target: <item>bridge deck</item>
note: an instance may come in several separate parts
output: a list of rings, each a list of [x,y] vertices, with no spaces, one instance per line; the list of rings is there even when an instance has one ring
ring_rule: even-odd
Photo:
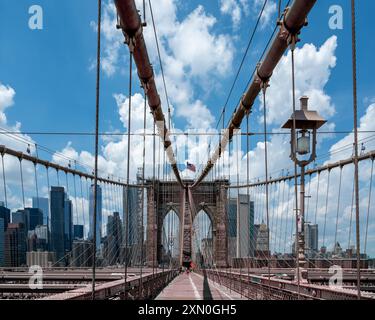
[[[196,273],[192,273],[188,274],[184,273],[175,278],[156,298],[156,300],[234,300],[245,299],[241,295],[222,286],[210,280],[206,277]]]

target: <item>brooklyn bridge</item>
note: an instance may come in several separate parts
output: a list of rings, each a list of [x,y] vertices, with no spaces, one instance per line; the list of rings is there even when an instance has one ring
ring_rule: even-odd
[[[125,76],[130,80],[126,111],[127,131],[124,135],[127,145],[124,179],[100,170],[100,120],[101,66],[101,29],[109,25],[102,25],[102,3],[98,0],[97,36],[95,132],[90,137],[95,138],[95,152],[91,167],[66,157],[61,161],[43,155],[52,151],[42,145],[34,144],[7,130],[1,130],[1,135],[18,141],[16,146],[0,143],[1,166],[0,211],[0,299],[83,300],[145,300],[342,300],[375,300],[375,268],[373,254],[374,213],[372,188],[375,153],[371,146],[372,132],[362,138],[358,122],[357,110],[355,2],[352,1],[352,30],[353,108],[347,112],[354,117],[350,141],[335,151],[335,161],[320,161],[319,137],[328,122],[311,102],[310,97],[296,90],[295,74],[304,72],[295,55],[306,30],[317,28],[316,21],[310,22],[308,18],[320,1],[308,0],[281,1],[275,28],[252,73],[247,75],[248,83],[232,113],[226,108],[217,108],[219,119],[216,132],[177,131],[172,124],[169,102],[157,32],[158,23],[154,19],[151,3],[131,0],[114,0],[118,24],[112,30],[122,35],[123,44],[127,48]],[[269,90],[274,86],[273,75],[285,54],[291,57],[289,71],[284,77],[290,77],[292,102],[278,134],[290,137],[290,143],[278,146],[282,153],[290,154],[290,168],[273,173],[270,168],[270,148],[267,140],[273,133],[267,123]],[[190,175],[183,175],[180,158],[185,156],[186,148],[178,139],[210,137],[201,158],[203,162],[181,161]],[[253,167],[252,139],[257,135],[262,140],[262,171]],[[262,107],[262,133],[255,133],[249,126],[258,98]],[[141,87],[145,108],[135,111],[132,99],[135,83]],[[156,77],[148,49],[151,45],[157,48],[161,71]],[[131,141],[137,134],[140,139],[137,165],[131,165]],[[143,127],[136,133],[131,130],[134,118],[142,118]],[[156,43],[147,43],[143,32],[151,28]],[[21,198],[21,206],[15,207],[12,200],[16,193]],[[344,215],[350,218],[350,227],[344,226]],[[258,24],[264,12],[264,5],[259,14]],[[286,81],[278,76],[276,81]]]

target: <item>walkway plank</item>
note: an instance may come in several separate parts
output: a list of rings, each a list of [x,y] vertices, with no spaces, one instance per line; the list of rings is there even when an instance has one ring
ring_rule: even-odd
[[[188,274],[184,273],[175,278],[156,298],[156,300],[233,300],[242,299],[240,295],[210,280],[199,274],[193,273]]]

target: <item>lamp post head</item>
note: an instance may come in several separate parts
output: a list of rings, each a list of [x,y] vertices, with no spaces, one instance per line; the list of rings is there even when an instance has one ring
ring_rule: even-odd
[[[300,99],[300,110],[296,110],[282,127],[282,128],[287,129],[293,129],[293,123],[295,118],[295,129],[308,130],[314,129],[318,129],[326,123],[326,120],[319,115],[317,111],[312,111],[308,110],[308,97],[303,95]]]

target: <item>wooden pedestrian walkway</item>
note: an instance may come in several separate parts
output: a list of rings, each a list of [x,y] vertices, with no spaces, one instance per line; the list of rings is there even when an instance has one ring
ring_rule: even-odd
[[[188,273],[190,274],[183,273],[175,278],[156,298],[156,300],[238,300],[245,299],[235,292],[210,280],[206,277],[196,273]]]

